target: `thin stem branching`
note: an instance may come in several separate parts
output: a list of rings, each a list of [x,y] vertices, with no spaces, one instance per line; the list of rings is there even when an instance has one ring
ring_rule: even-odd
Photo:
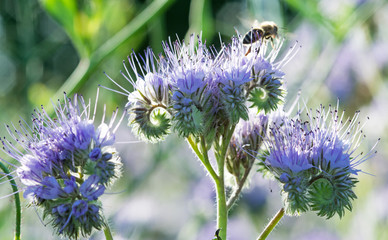
[[[16,215],[15,228],[14,239],[16,240],[20,240],[21,238],[21,208],[19,192],[18,188],[15,181],[14,181],[13,177],[10,173],[7,167],[1,162],[0,163],[0,167],[9,180],[13,192],[15,203]]]
[[[268,236],[273,230],[282,218],[284,215],[284,208],[281,208],[270,221],[263,231],[257,239],[258,240],[265,240]]]

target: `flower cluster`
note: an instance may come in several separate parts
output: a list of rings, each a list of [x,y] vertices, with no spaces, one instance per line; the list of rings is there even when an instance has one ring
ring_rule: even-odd
[[[207,47],[200,37],[192,35],[188,42],[170,41],[163,43],[164,52],[156,57],[151,49],[147,49],[144,58],[133,53],[129,58],[130,70],[124,64],[127,74],[121,74],[134,86],[134,91],[130,92],[111,79],[123,92],[113,90],[129,97],[127,106],[129,117],[129,123],[135,134],[144,140],[152,142],[163,140],[172,130],[186,138],[212,176],[216,176],[205,152],[213,146],[218,167],[225,167],[233,176],[237,187],[227,201],[230,208],[240,192],[257,156],[262,160],[260,171],[268,173],[275,177],[281,185],[286,212],[291,215],[311,210],[322,216],[329,218],[335,215],[343,216],[346,209],[351,209],[351,202],[356,196],[353,189],[358,180],[354,177],[359,171],[356,166],[372,156],[372,150],[364,156],[354,156],[355,150],[359,147],[362,134],[362,127],[357,121],[358,113],[351,119],[345,121],[338,113],[338,107],[327,111],[322,106],[314,117],[311,110],[307,113],[308,121],[304,121],[299,113],[296,118],[290,118],[279,109],[286,93],[282,68],[297,52],[296,44],[290,48],[283,59],[276,60],[284,41],[280,40],[270,49],[267,38],[244,45],[244,36],[233,37],[230,44],[222,43],[219,52],[212,47]]]
[[[356,197],[353,189],[358,181],[355,176],[361,171],[357,166],[374,155],[374,147],[366,154],[355,154],[361,142],[363,135],[358,111],[352,119],[344,119],[345,113],[339,114],[338,107],[326,109],[321,106],[314,114],[311,109],[307,111],[307,119],[303,119],[300,111],[294,119],[280,109],[286,93],[282,69],[297,52],[297,44],[293,45],[280,60],[276,59],[284,41],[277,38],[277,25],[267,21],[243,36],[232,37],[230,44],[221,43],[221,50],[207,46],[200,36],[192,35],[187,43],[179,40],[163,42],[163,52],[157,57],[151,49],[146,49],[144,57],[133,53],[128,57],[129,69],[123,61],[126,73],[121,73],[135,90],[131,92],[107,76],[120,90],[107,89],[127,96],[128,124],[139,138],[151,142],[161,141],[173,131],[186,139],[214,181],[217,194],[217,230],[214,237],[226,240],[228,212],[238,198],[258,157],[261,161],[259,171],[272,175],[280,184],[286,213],[292,215],[314,210],[318,216],[330,218],[337,214],[342,217],[347,209],[352,210],[352,202]],[[97,100],[91,115],[91,103],[76,95],[70,99],[65,94],[64,103],[53,104],[56,117],[52,119],[43,107],[32,114],[32,125],[20,120],[18,126],[6,126],[12,140],[4,137],[1,141],[5,153],[20,164],[12,165],[24,189],[24,197],[43,211],[43,220],[48,220],[58,234],[71,239],[90,236],[93,230],[103,228],[108,240],[109,230],[102,213],[102,206],[100,198],[120,175],[122,164],[114,145],[115,133],[125,114],[115,124],[118,113],[114,112],[109,123],[105,124],[105,110],[100,125],[95,126]],[[225,168],[233,176],[235,185],[225,184]],[[283,208],[272,221],[278,221],[284,212]],[[208,153],[212,149],[216,161],[210,159]],[[6,177],[13,180],[10,173]]]
[[[266,144],[268,152],[264,157],[266,166],[282,186],[282,193],[287,213],[291,215],[300,213],[309,210],[316,211],[317,215],[330,218],[337,213],[341,218],[344,214],[346,209],[351,210],[352,206],[351,202],[356,196],[353,189],[358,180],[354,177],[360,171],[357,166],[371,157],[374,153],[373,148],[366,154],[354,155],[355,150],[359,147],[363,135],[362,130],[363,125],[358,122],[359,115],[358,111],[352,119],[344,119],[344,113],[338,114],[338,105],[335,109],[330,106],[328,110],[321,106],[313,115],[311,108],[307,113],[307,121],[303,120],[300,113],[295,119],[285,116],[270,127]]]
[[[58,233],[68,237],[77,239],[80,235],[85,236],[90,235],[93,229],[101,229],[105,224],[102,214],[101,204],[98,199],[120,174],[122,163],[113,145],[115,141],[114,134],[116,130],[113,125],[117,116],[117,110],[113,115],[108,126],[103,122],[95,129],[94,122],[96,113],[90,114],[90,100],[87,104],[83,98],[75,95],[73,99],[68,98],[65,93],[65,99],[63,104],[59,103],[54,106],[56,113],[56,119],[50,118],[43,108],[36,109],[32,117],[32,124],[28,125],[25,121],[19,121],[19,128],[7,126],[9,134],[26,152],[22,154],[13,143],[5,138],[2,141],[4,151],[12,158],[20,162],[20,166],[15,166],[17,174],[24,187],[24,197],[30,199],[32,204],[40,207],[43,211],[43,219],[49,219]]]
[[[130,92],[119,86],[128,97],[127,105],[129,117],[129,124],[137,135],[144,140],[155,142],[161,140],[174,129],[182,137],[205,135],[210,142],[218,129],[227,124],[237,124],[240,119],[249,120],[248,108],[254,108],[258,112],[275,110],[284,97],[283,80],[284,75],[280,68],[295,54],[296,45],[292,48],[283,60],[275,61],[282,43],[282,40],[274,49],[267,51],[265,44],[260,44],[248,52],[248,46],[243,44],[243,37],[233,37],[231,43],[227,45],[222,43],[222,49],[218,51],[202,42],[201,37],[192,35],[188,43],[178,41],[172,42],[171,40],[163,44],[164,54],[157,57],[149,48],[143,58],[133,54],[128,58],[131,70],[135,73],[133,78],[125,65],[128,74],[122,74],[134,87],[136,91]]]

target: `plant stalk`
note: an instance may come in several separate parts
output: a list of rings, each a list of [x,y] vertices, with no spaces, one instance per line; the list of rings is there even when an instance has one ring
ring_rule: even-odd
[[[207,152],[208,150],[204,141],[205,141],[203,137],[201,140],[201,144],[202,154],[201,152],[198,148],[197,144],[194,141],[192,137],[193,136],[186,137],[189,144],[195,153],[211,176],[215,183],[215,185],[218,180],[218,177],[211,164],[208,158],[208,154]]]
[[[113,240],[113,237],[109,227],[108,223],[105,223],[105,226],[103,232],[104,230],[105,239],[108,240]]]
[[[251,164],[249,168],[245,169],[244,175],[243,176],[240,181],[239,181],[237,186],[232,193],[229,198],[227,202],[227,206],[228,210],[230,210],[234,204],[235,202],[238,198],[245,183],[252,168],[253,164]]]
[[[270,221],[263,231],[257,239],[258,240],[265,240],[279,222],[284,215],[284,208],[281,208],[276,214]]]
[[[216,184],[217,200],[217,228],[220,229],[219,235],[222,240],[226,240],[227,234],[228,209],[226,201],[225,186],[225,179],[224,175],[226,156],[227,151],[229,146],[230,140],[233,134],[235,128],[235,124],[230,127],[226,127],[223,136],[220,152],[216,154],[218,169],[218,174],[219,180]]]
[[[0,163],[0,167],[9,180],[13,191],[15,204],[16,213],[15,230],[14,236],[14,240],[20,240],[21,238],[21,209],[20,198],[18,188],[15,182],[7,167],[1,162]]]
[[[225,187],[224,182],[224,168],[222,165],[222,171],[220,166],[218,170],[219,178],[219,180],[220,181],[216,182],[217,204],[217,229],[220,229],[219,235],[222,240],[226,240],[227,232],[228,211],[227,205],[226,202]]]

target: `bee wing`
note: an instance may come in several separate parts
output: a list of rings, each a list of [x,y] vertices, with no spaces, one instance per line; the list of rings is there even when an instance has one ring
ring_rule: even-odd
[[[254,28],[259,28],[260,26],[260,22],[256,19],[252,22],[251,27]]]
[[[260,26],[260,22],[256,19],[250,17],[244,16],[239,16],[237,17],[241,23],[242,27],[248,31],[253,28],[258,28]]]
[[[278,25],[278,36],[282,38],[288,39],[288,40],[292,39],[296,39],[297,37],[297,35],[295,33],[289,32],[287,28],[283,27],[279,27]]]

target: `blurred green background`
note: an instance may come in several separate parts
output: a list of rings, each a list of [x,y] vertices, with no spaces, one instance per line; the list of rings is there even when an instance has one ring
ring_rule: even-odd
[[[15,123],[21,118],[28,119],[33,108],[43,105],[49,109],[51,99],[63,98],[62,92],[72,93],[79,92],[87,98],[95,98],[97,84],[113,87],[103,71],[127,88],[131,87],[120,74],[123,59],[133,50],[141,54],[148,45],[158,54],[161,50],[161,41],[170,37],[183,39],[193,33],[201,32],[209,45],[219,46],[219,36],[227,43],[237,28],[240,33],[247,31],[254,19],[275,21],[281,29],[280,36],[287,40],[280,55],[297,41],[302,47],[294,58],[284,69],[289,92],[286,103],[286,110],[301,89],[301,99],[314,108],[320,104],[335,104],[340,97],[340,109],[346,109],[350,115],[361,109],[361,121],[370,117],[365,126],[366,139],[361,147],[366,151],[381,137],[377,156],[360,166],[367,174],[361,173],[356,190],[358,198],[354,203],[354,210],[341,219],[337,217],[327,220],[310,213],[297,217],[285,217],[268,239],[388,239],[388,164],[387,160],[388,110],[388,3],[382,0],[348,0],[344,1],[330,0],[312,1],[294,0],[276,1],[252,0],[238,1],[216,0],[157,0],[153,1],[117,0],[0,0],[0,125]],[[123,122],[117,138],[124,164],[123,177],[103,198],[103,203],[116,239],[153,240],[185,239],[210,240],[215,230],[215,194],[209,178],[183,140],[171,135],[161,144],[125,143],[136,140]],[[255,239],[268,220],[281,206],[278,185],[256,174],[252,177],[250,188],[244,191],[243,196],[230,213],[229,240],[248,240]],[[22,233],[24,239],[61,239],[52,235],[52,229],[39,222],[38,213],[32,208],[26,208],[27,202],[23,201],[23,218]],[[8,197],[0,200],[0,239],[12,239],[14,218],[13,199]],[[100,92],[100,114],[105,103],[109,113],[117,106],[124,108],[126,98],[103,89]],[[10,193],[10,186],[2,183],[0,190],[2,197]],[[103,239],[102,233],[96,232],[91,239]],[[0,136],[7,136],[5,128],[0,127]]]

